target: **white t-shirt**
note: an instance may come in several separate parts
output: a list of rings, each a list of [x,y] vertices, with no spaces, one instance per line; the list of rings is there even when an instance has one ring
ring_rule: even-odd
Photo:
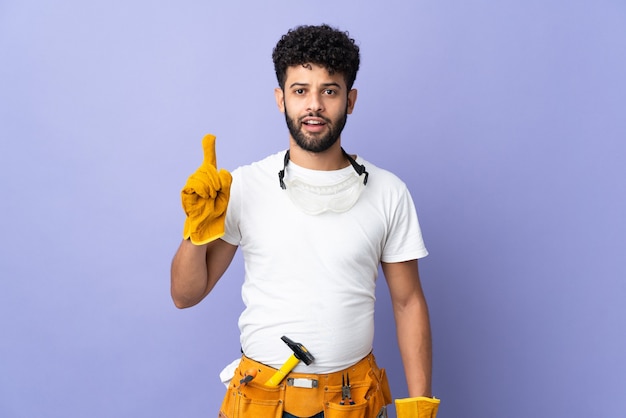
[[[371,351],[374,333],[375,284],[380,262],[401,262],[427,256],[412,198],[405,184],[393,174],[359,158],[357,162],[364,165],[369,173],[368,182],[356,204],[345,213],[326,212],[319,215],[307,215],[296,207],[279,184],[278,172],[283,168],[284,151],[234,171],[229,206],[227,212],[225,242],[242,247],[245,265],[245,279],[241,290],[245,308],[239,319],[243,352],[250,358],[276,368],[280,367],[292,352],[279,337],[284,335],[304,345],[316,359],[310,366],[299,364],[294,371],[309,373],[323,373],[341,370],[360,360]],[[354,169],[350,166],[335,172],[308,170],[290,163],[286,171],[298,169],[298,177],[309,176],[317,183],[327,177],[332,185],[338,176]]]

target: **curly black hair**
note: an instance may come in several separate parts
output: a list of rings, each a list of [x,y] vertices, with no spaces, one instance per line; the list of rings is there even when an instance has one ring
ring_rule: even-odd
[[[279,40],[272,54],[275,70],[279,85],[283,90],[286,77],[287,68],[295,65],[316,64],[322,66],[331,74],[338,73],[344,76],[348,90],[352,88],[359,68],[360,62],[359,48],[356,44],[354,39],[350,38],[348,32],[343,32],[328,25],[324,24],[317,26],[302,25],[292,29]]]

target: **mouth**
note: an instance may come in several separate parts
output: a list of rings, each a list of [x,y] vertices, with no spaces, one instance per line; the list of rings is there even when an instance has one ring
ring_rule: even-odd
[[[305,129],[311,132],[317,132],[322,130],[327,124],[326,120],[320,117],[307,116],[307,117],[302,118],[301,123]]]
[[[322,118],[316,117],[306,117],[302,119],[302,124],[310,126],[316,126],[325,125],[326,121]]]

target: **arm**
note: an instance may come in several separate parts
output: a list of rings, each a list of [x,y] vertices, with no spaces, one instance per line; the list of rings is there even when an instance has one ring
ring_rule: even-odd
[[[417,259],[405,262],[395,263],[382,263],[382,267],[390,292],[398,336],[398,343],[406,377],[409,397],[432,396],[431,389],[432,355],[431,335],[429,318],[427,305],[420,282]]]
[[[171,267],[171,296],[177,308],[184,308],[194,306],[207,296],[229,266],[238,247],[227,243],[220,238],[204,245],[195,245],[189,240],[183,240],[174,256]]]

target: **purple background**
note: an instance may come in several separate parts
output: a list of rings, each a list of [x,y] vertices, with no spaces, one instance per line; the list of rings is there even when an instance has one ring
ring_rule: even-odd
[[[439,417],[623,417],[626,413],[626,221],[626,4],[622,1],[299,1],[58,1],[0,0],[0,334],[0,417],[214,417],[224,390],[216,374],[239,353],[237,321],[242,270],[240,256],[211,295],[197,307],[179,312],[169,298],[169,264],[181,237],[183,218],[178,191],[202,159],[201,138],[207,131],[217,134],[218,163],[229,170],[287,146],[283,116],[274,107],[271,50],[282,33],[297,24],[326,22],[350,31],[362,46],[362,69],[356,81],[360,99],[343,135],[345,148],[394,171],[406,181],[414,196],[430,255],[420,265],[430,307],[434,336],[434,391],[443,400]],[[380,281],[375,348],[379,362],[388,369],[395,397],[407,396],[385,286]]]

